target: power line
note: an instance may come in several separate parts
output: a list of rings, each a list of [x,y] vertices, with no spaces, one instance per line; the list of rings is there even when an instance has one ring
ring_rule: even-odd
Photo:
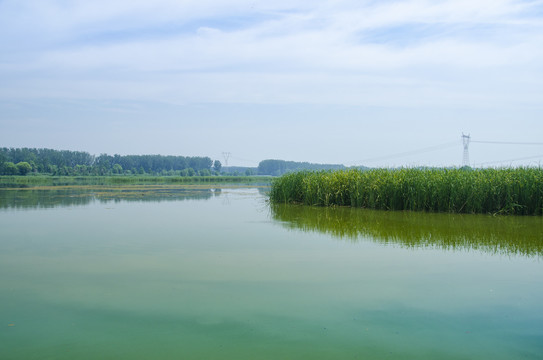
[[[241,158],[234,156],[233,157],[231,152],[222,152],[222,155],[224,159],[224,166],[228,167],[229,165],[229,160],[236,160],[244,162],[252,163],[252,165],[260,163],[259,162],[259,161]]]
[[[481,141],[473,140],[470,142],[474,143],[478,143],[495,144],[499,144],[518,145],[543,145],[543,143],[541,142],[514,142],[494,141]]]
[[[463,156],[463,166],[469,166],[469,146],[471,139],[470,135],[466,135],[462,133],[463,149],[464,147]]]
[[[477,166],[490,164],[503,163],[518,161],[525,160],[541,158],[543,159],[543,155],[535,155],[537,156],[533,156],[518,158],[500,161],[495,161],[485,162],[474,164],[474,166],[478,165]]]
[[[231,153],[229,152],[222,152],[223,157],[225,162],[225,166],[228,166],[228,160],[231,155]]]
[[[255,163],[259,163],[259,161],[247,159],[237,157],[233,156],[230,158],[245,162]]]
[[[398,158],[421,153],[430,152],[447,148],[453,147],[459,145],[458,141],[450,142],[429,147],[419,149],[405,152],[397,153],[379,157],[369,158],[361,160],[349,162],[350,163],[358,163],[358,164],[394,158]]]

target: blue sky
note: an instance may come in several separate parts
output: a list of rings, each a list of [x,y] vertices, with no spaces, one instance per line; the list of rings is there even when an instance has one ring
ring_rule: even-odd
[[[222,152],[231,152],[230,165],[256,166],[260,160],[271,158],[300,161],[376,166],[461,166],[462,157],[461,132],[470,133],[473,140],[543,143],[543,1],[467,0],[446,1],[253,1],[95,0],[0,0],[0,147],[42,147],[114,154],[200,155],[222,160]],[[543,145],[470,144],[470,160],[475,166],[536,165],[543,161]],[[432,151],[416,151],[436,146]]]

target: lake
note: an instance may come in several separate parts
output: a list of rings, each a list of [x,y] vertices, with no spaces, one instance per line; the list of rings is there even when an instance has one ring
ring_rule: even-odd
[[[265,187],[161,186],[118,187],[96,186],[0,190],[0,359],[494,359],[543,359],[543,218],[374,211],[346,208],[323,208],[267,204]]]

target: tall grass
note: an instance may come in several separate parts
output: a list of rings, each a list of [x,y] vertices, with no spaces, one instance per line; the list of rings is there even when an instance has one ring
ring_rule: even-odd
[[[376,209],[468,213],[482,213],[528,215],[543,215],[543,168],[516,168],[467,170],[463,169],[423,169],[403,168],[401,169],[374,169],[366,171],[352,170],[289,173],[272,181],[270,200],[276,203],[297,203],[321,206],[349,206]]]

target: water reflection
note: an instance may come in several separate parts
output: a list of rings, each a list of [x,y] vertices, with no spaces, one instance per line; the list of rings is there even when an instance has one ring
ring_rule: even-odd
[[[287,228],[326,233],[338,238],[355,242],[367,238],[383,243],[397,244],[403,247],[416,248],[428,247],[452,250],[478,250],[486,253],[538,257],[543,256],[543,217],[521,217],[509,216],[497,217],[482,215],[441,214],[414,212],[392,212],[350,208],[326,208],[279,204],[271,205],[272,218],[279,221]]]
[[[21,209],[62,207],[84,205],[97,201],[105,203],[125,201],[140,202],[179,201],[188,200],[206,200],[221,194],[221,189],[207,188],[173,187],[169,186],[134,186],[130,187],[98,187],[94,188],[90,187],[73,187],[58,189],[32,189],[0,190],[0,209]]]

